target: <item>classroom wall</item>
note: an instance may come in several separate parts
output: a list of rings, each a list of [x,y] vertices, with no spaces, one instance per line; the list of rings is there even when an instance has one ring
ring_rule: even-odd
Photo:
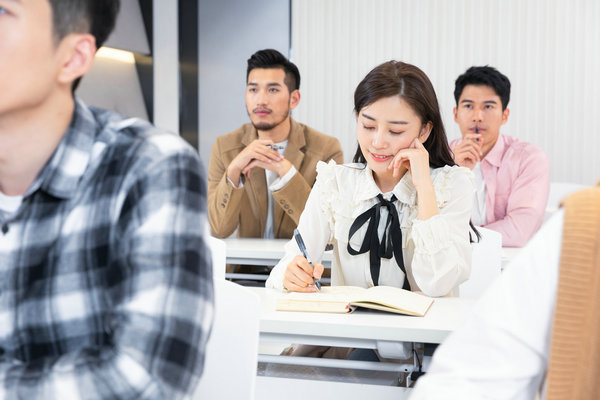
[[[148,119],[148,114],[143,99],[143,95],[134,61],[133,53],[117,53],[119,57],[100,51],[96,56],[92,68],[81,81],[76,93],[87,104],[116,111],[126,116]]]
[[[472,65],[493,65],[511,79],[512,87],[509,122],[503,127],[503,132],[534,143],[546,151],[552,164],[551,180],[591,184],[600,179],[600,136],[595,119],[600,103],[600,1],[594,0],[451,0],[292,0],[292,42],[291,55],[302,74],[301,102],[295,113],[296,119],[340,139],[347,162],[354,153],[356,145],[352,98],[355,87],[368,71],[381,62],[394,59],[416,64],[428,74],[436,89],[450,139],[461,136],[452,116],[454,79]]]
[[[290,2],[286,0],[255,0],[251,2],[244,0],[199,0],[199,36],[198,40],[199,50],[199,151],[204,164],[208,165],[212,145],[217,137],[232,131],[249,121],[245,106],[246,70],[248,58],[258,50],[272,47],[288,57],[290,42]]]

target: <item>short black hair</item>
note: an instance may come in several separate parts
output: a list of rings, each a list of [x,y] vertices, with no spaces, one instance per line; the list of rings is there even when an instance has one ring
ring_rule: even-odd
[[[70,33],[90,33],[95,37],[97,48],[101,47],[108,37],[114,28],[117,16],[120,6],[120,0],[48,0],[51,6],[52,12],[54,37],[59,41]]]
[[[246,82],[248,79],[249,75],[252,70],[257,68],[264,69],[279,68],[284,70],[285,74],[285,79],[284,81],[289,91],[298,90],[300,86],[300,74],[296,65],[290,61],[278,51],[273,49],[266,49],[255,52],[247,61],[247,69]]]
[[[472,66],[464,73],[457,78],[455,82],[455,86],[454,95],[456,103],[458,106],[459,99],[466,85],[485,86],[491,87],[501,99],[502,107],[503,111],[507,108],[510,98],[510,94],[511,84],[509,79],[503,74],[493,67],[487,65],[485,66]]]
[[[50,4],[52,12],[52,17],[53,31],[55,42],[58,43],[66,36],[72,33],[89,33],[93,35],[95,39],[97,48],[100,48],[106,40],[114,28],[116,22],[116,18],[120,8],[120,0],[48,0]],[[77,87],[81,78],[78,78],[73,83],[72,88],[73,92]]]

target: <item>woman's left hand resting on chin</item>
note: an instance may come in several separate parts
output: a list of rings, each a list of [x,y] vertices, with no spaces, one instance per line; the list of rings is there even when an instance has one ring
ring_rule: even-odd
[[[409,148],[402,149],[396,153],[391,163],[389,164],[388,169],[393,169],[393,176],[395,177],[399,176],[401,170],[406,169],[411,173],[412,182],[416,189],[418,190],[428,185],[432,186],[430,174],[429,155],[425,148],[418,138],[415,138]]]
[[[317,292],[318,290],[315,286],[313,277],[319,279],[322,275],[324,268],[322,264],[316,263],[313,262],[314,270],[308,262],[306,258],[298,254],[288,265],[284,274],[283,285],[285,289],[298,292]]]
[[[397,152],[387,169],[393,169],[393,175],[398,176],[401,170],[406,169],[411,173],[412,182],[417,190],[418,196],[418,220],[425,220],[435,215],[439,214],[435,193],[430,173],[429,158],[429,154],[418,138],[415,138],[410,147]]]

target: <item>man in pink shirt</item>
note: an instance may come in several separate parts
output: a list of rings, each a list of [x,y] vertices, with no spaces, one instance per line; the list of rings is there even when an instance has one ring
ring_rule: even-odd
[[[472,220],[475,225],[481,226],[501,232],[504,247],[522,247],[541,226],[544,216],[549,190],[550,171],[548,159],[544,152],[534,145],[500,133],[500,127],[507,122],[509,114],[510,82],[508,78],[493,67],[483,66],[470,68],[456,79],[454,92],[456,106],[453,110],[455,120],[460,127],[462,138],[451,142],[450,146],[454,153],[454,160],[458,165],[470,168],[474,173],[477,189]]]

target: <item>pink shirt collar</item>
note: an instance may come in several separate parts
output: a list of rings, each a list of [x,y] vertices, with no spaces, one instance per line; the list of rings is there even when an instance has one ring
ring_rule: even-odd
[[[492,148],[483,160],[497,167],[501,167],[503,157],[505,150],[506,144],[504,135],[499,134],[498,138],[496,142]]]

